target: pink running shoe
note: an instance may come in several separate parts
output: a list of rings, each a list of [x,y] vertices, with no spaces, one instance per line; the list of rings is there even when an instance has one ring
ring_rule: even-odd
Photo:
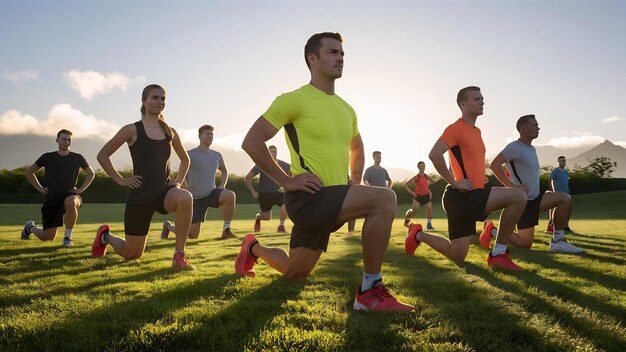
[[[277,229],[277,232],[280,233],[287,233],[286,229],[285,229],[284,225],[279,225]]]
[[[409,229],[407,235],[405,239],[405,250],[406,254],[410,255],[414,255],[417,247],[422,243],[416,239],[416,234],[423,230],[421,224],[410,224]]]
[[[166,220],[163,223],[162,231],[160,236],[161,240],[165,240],[167,239],[170,232],[169,227],[170,226],[172,226],[171,222],[170,222]]]
[[[258,243],[256,237],[252,234],[247,234],[244,238],[240,251],[236,258],[235,263],[235,270],[238,275],[243,276],[255,277],[254,265],[258,262],[250,252],[250,249],[253,244]]]
[[[227,228],[223,230],[221,237],[222,240],[234,238],[236,238],[236,237],[232,232],[230,229],[231,228]]]
[[[414,310],[414,306],[400,302],[390,294],[383,284],[380,284],[364,292],[361,291],[361,286],[357,287],[353,308],[354,310],[375,311],[386,311],[409,312]]]
[[[95,257],[101,257],[105,255],[106,253],[106,249],[107,245],[106,244],[102,245],[102,243],[101,239],[105,232],[110,231],[110,228],[108,224],[103,224],[105,225],[101,225],[97,231],[97,233],[92,245],[92,256]]]
[[[522,268],[513,262],[510,258],[510,254],[508,253],[501,254],[494,257],[492,257],[491,251],[487,258],[487,262],[488,266],[495,268],[496,267],[509,270],[522,270]]]
[[[479,242],[481,246],[482,247],[488,249],[490,248],[491,238],[491,230],[493,229],[497,229],[495,225],[494,225],[492,221],[487,220],[484,224],[484,228],[482,232],[479,237]]]
[[[181,271],[188,271],[195,270],[195,268],[193,265],[189,264],[186,256],[184,252],[177,252],[173,257],[172,263],[173,267],[174,267]]]

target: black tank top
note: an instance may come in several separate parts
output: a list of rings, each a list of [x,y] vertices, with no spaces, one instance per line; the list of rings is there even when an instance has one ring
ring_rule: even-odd
[[[166,135],[166,138],[161,140],[154,140],[149,138],[146,133],[142,121],[135,122],[137,139],[133,145],[129,147],[133,164],[133,171],[134,175],[142,176],[140,188],[130,190],[127,200],[127,204],[135,204],[148,203],[152,201],[162,193],[165,187],[170,180],[170,174],[169,159],[171,151],[171,137]]]

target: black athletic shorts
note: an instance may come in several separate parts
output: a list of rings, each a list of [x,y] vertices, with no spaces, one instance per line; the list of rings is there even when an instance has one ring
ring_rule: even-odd
[[[525,229],[533,227],[538,225],[539,215],[540,209],[540,205],[542,198],[545,193],[545,191],[539,194],[535,199],[527,201],[527,204],[521,217],[517,224],[518,229]]]
[[[209,207],[214,208],[219,208],[219,197],[224,189],[222,188],[214,188],[208,196],[202,198],[194,199],[193,202],[193,211],[192,222],[193,224],[197,223],[204,222],[207,211]]]
[[[425,194],[427,195],[418,195],[413,199],[416,201],[421,205],[424,205],[432,201],[431,200],[430,194]]]
[[[344,225],[336,222],[339,215],[344,201],[350,187],[350,185],[335,185],[337,186],[324,187],[315,193],[311,194],[303,191],[285,192],[285,199],[286,209],[290,219],[294,224],[291,235],[290,248],[306,247],[315,250],[320,249],[327,250],[329,238],[331,233],[336,231]]]
[[[82,198],[77,194],[67,192],[65,196],[59,200],[47,202],[43,204],[41,208],[43,228],[45,230],[52,228],[55,228],[63,226],[63,219],[65,211],[64,203],[67,198],[74,195],[79,198],[79,207],[82,206]]]
[[[258,199],[261,211],[263,212],[270,211],[274,205],[281,207],[284,203],[284,193],[280,192],[258,192]]]
[[[175,185],[167,185],[164,189],[158,196],[149,203],[131,204],[126,204],[124,219],[124,231],[127,236],[145,236],[149,234],[151,220],[154,213],[156,211],[162,214],[168,214],[164,206],[164,200],[169,190],[175,187]]]
[[[476,233],[476,221],[484,221],[488,215],[484,214],[491,188],[477,189],[466,192],[462,192],[448,185],[445,190],[442,200],[443,207],[447,214],[448,220],[449,236],[451,240],[473,235]]]

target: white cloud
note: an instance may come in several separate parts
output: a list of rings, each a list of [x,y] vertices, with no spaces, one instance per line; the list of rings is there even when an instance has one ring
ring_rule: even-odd
[[[119,127],[106,121],[99,119],[92,115],[85,114],[79,110],[74,108],[69,104],[59,104],[52,107],[48,115],[48,119],[44,121],[40,121],[31,115],[25,114],[15,110],[9,110],[0,116],[0,135],[31,134],[43,136],[55,136],[60,129],[67,129],[73,132],[74,138],[90,138],[109,139],[116,133]]]
[[[239,151],[243,151],[241,148],[242,141],[243,143],[244,134],[237,134],[233,133],[224,137],[215,136],[212,144],[212,148],[226,150]],[[199,144],[198,133],[198,129],[176,129],[176,130],[180,137],[183,144],[186,148],[193,148]]]
[[[71,88],[80,92],[81,97],[90,100],[94,98],[97,95],[106,93],[116,87],[124,91],[133,83],[141,83],[145,82],[145,78],[143,77],[130,78],[117,71],[110,73],[104,74],[94,71],[86,71],[72,70],[63,74],[66,82]]]
[[[550,139],[545,145],[552,146],[561,149],[571,149],[580,147],[591,146],[595,146],[605,141],[606,139],[600,136],[590,134],[586,133],[577,132],[575,136],[565,137],[559,137]]]
[[[11,82],[17,83],[26,81],[31,80],[36,80],[40,77],[37,71],[32,69],[28,69],[30,70],[16,71],[13,72],[7,71],[4,72],[1,77],[6,80],[13,81]]]
[[[626,148],[626,141],[615,141],[617,142],[612,142],[616,145],[618,145],[622,147]]]
[[[626,121],[624,118],[617,116],[613,116],[605,118],[602,119],[602,123],[605,124],[615,122],[621,122]]]

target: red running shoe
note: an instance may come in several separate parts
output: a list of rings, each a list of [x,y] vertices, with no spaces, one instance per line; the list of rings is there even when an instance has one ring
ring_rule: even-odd
[[[414,255],[417,247],[422,243],[416,239],[416,234],[423,230],[421,224],[410,224],[409,229],[407,235],[405,239],[405,250],[406,254],[410,255]]]
[[[106,253],[106,249],[107,245],[106,244],[102,245],[102,243],[101,239],[105,232],[110,231],[110,228],[108,224],[105,224],[100,226],[98,230],[92,245],[92,256],[95,257],[101,257],[105,255]]]
[[[195,270],[194,266],[188,263],[187,258],[184,252],[178,252],[174,254],[174,256],[172,262],[173,267],[174,267],[181,271],[188,271]]]
[[[383,284],[380,284],[364,292],[361,291],[361,286],[357,287],[353,308],[354,310],[375,311],[388,311],[409,312],[414,310],[414,306],[400,302],[390,294]]]
[[[285,229],[284,225],[279,225],[277,229],[277,232],[280,233],[287,233],[286,229]]]
[[[243,276],[255,277],[254,265],[258,262],[250,252],[250,249],[253,244],[258,243],[256,237],[252,234],[247,234],[244,238],[240,251],[236,258],[235,263],[235,270],[238,275]]]
[[[482,247],[488,249],[490,248],[491,236],[491,230],[493,229],[497,229],[497,228],[493,223],[492,221],[487,220],[484,224],[484,228],[479,238],[479,242],[481,246]]]
[[[522,268],[513,262],[510,258],[510,254],[506,253],[502,254],[492,257],[491,251],[487,258],[487,262],[488,266],[492,267],[496,267],[509,270],[522,270]]]
[[[234,238],[236,237],[232,232],[230,229],[231,228],[228,228],[224,229],[222,234],[221,237],[222,240]]]

